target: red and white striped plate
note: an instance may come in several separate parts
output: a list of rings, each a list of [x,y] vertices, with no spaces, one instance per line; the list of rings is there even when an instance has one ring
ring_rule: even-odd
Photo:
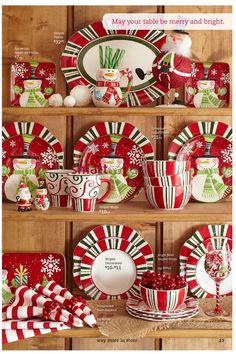
[[[135,69],[141,68],[145,73],[151,69],[154,60],[159,53],[161,48],[165,41],[166,35],[164,32],[156,30],[140,30],[136,29],[118,30],[114,27],[113,31],[105,28],[102,21],[91,24],[75,33],[70,37],[62,54],[61,61],[61,68],[65,76],[65,78],[70,88],[80,85],[86,85],[89,89],[93,90],[96,80],[96,71],[100,68],[99,57],[99,45],[103,46],[108,45],[114,49],[120,48],[125,50],[125,54],[119,69],[130,68],[133,74],[133,84],[126,102],[123,106],[142,106],[150,103],[167,93],[167,88],[163,86],[155,80],[152,73],[148,75],[142,80],[135,74]],[[126,85],[122,80],[121,85]]]
[[[225,237],[231,239],[232,239],[232,225],[227,224],[224,224],[220,225],[205,225],[198,229],[183,245],[180,250],[179,257],[180,266],[180,270],[179,272],[181,276],[185,276],[186,274],[186,264],[189,256],[194,249],[203,241],[212,237]]]
[[[196,310],[190,313],[184,315],[180,315],[175,317],[167,317],[169,318],[162,317],[158,317],[154,315],[146,315],[138,313],[137,312],[130,309],[126,308],[126,311],[132,316],[141,319],[149,321],[157,322],[162,321],[175,321],[183,319],[187,319],[191,318],[195,316],[199,313],[199,309]]]
[[[225,237],[213,237],[205,240],[196,247],[192,252],[188,258],[186,266],[186,280],[188,284],[189,289],[193,295],[199,298],[210,298],[216,296],[216,286],[214,280],[210,278],[210,277],[205,270],[204,262],[205,264],[205,256],[207,252],[207,246],[210,242],[214,249],[219,249],[227,243],[232,251],[232,240]],[[220,295],[232,295],[232,273],[230,273],[228,277],[222,280],[220,287]]]
[[[152,250],[150,246],[140,235],[136,230],[127,226],[123,225],[102,225],[96,227],[89,232],[83,239],[79,241],[74,250],[73,257],[73,273],[75,282],[78,287],[82,288],[80,280],[81,259],[84,255],[90,248],[95,243],[103,239],[115,238],[119,238],[124,239],[128,241],[136,247],[144,257],[146,261],[148,270],[153,270],[153,262],[154,258]]]
[[[159,311],[159,312],[151,310],[145,303],[142,298],[136,298],[132,297],[128,299],[126,303],[126,307],[131,310],[144,315],[148,315],[155,316],[163,318],[173,318],[177,316],[189,314],[189,313],[194,312],[198,309],[199,305],[198,304],[198,300],[192,297],[190,297],[186,299],[184,304],[180,306],[175,310],[171,312],[168,313]]]
[[[73,153],[74,164],[79,166],[84,173],[92,169],[99,173],[105,173],[109,177],[109,167],[104,161],[105,158],[116,159],[115,173],[118,168],[120,172],[115,174],[117,182],[113,182],[113,188],[111,193],[103,202],[117,202],[126,201],[131,199],[138,194],[142,187],[144,182],[142,167],[143,160],[154,160],[154,155],[153,148],[150,142],[136,127],[129,123],[123,122],[101,122],[90,128],[85,135],[76,142]],[[103,162],[106,166],[106,170],[103,172],[104,169]],[[116,197],[117,190],[119,192]]]
[[[148,270],[147,262],[139,250],[130,242],[121,238],[106,238],[92,245],[88,251],[84,255],[81,261],[81,270],[80,279],[84,290],[91,299],[126,299],[131,296],[139,296],[140,294],[139,284],[143,273]]]

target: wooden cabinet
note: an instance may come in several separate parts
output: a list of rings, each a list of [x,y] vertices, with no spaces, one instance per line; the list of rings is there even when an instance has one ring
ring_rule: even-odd
[[[158,159],[167,158],[167,150],[171,141],[189,122],[199,120],[220,120],[230,124],[232,112],[231,108],[211,109],[182,109],[176,110],[152,107],[109,109],[91,107],[77,108],[18,108],[9,107],[10,64],[16,59],[20,48],[29,48],[23,55],[24,60],[35,58],[44,61],[54,61],[57,66],[57,91],[65,95],[68,89],[60,68],[60,57],[66,43],[68,36],[90,23],[102,19],[103,13],[114,12],[144,12],[148,13],[165,12],[231,12],[231,7],[172,6],[162,7],[111,6],[103,7],[77,6],[73,7],[59,6],[3,6],[3,123],[14,121],[36,121],[46,126],[61,142],[65,155],[65,167],[71,167],[73,144],[92,125],[100,121],[128,121],[138,127],[152,142]],[[6,203],[3,207],[3,251],[56,251],[65,255],[67,270],[67,287],[75,293],[79,292],[72,279],[72,255],[75,244],[94,226],[105,223],[123,223],[136,228],[152,246],[157,260],[157,253],[164,252],[173,253],[176,258],[181,245],[195,229],[204,224],[217,223],[230,223],[232,218],[230,201],[214,204],[189,203],[185,209],[176,212],[172,211],[150,210],[142,192],[134,201],[124,204],[106,214],[99,212],[99,207],[95,214],[81,214],[61,209],[51,209],[46,213],[34,212],[18,215],[14,204]],[[97,330],[87,328],[77,331],[65,331],[64,335],[57,333],[46,337],[30,339],[7,345],[3,349],[55,349],[59,350],[116,349],[112,344],[99,342],[95,337],[100,335]],[[231,342],[229,338],[221,342],[211,333],[190,333],[199,339],[183,339],[180,332],[173,331],[168,333],[163,331],[162,337],[159,332],[152,334],[149,338],[141,339],[120,349],[158,350],[163,349],[231,349]],[[192,31],[194,60],[214,60],[227,61],[231,66],[231,31]],[[168,135],[163,136],[161,140],[152,140],[152,129],[156,127],[162,127],[168,131]],[[54,32],[61,32],[65,40],[59,44],[54,42]],[[191,334],[185,331],[184,335],[188,338]],[[178,263],[176,259],[175,267],[177,271]],[[230,337],[230,331],[224,335]]]

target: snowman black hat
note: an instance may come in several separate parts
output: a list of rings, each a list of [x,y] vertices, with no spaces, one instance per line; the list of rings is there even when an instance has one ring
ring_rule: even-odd
[[[19,156],[9,155],[10,158],[24,159],[28,158],[29,159],[36,159],[37,161],[38,157],[39,156],[29,156],[28,153],[29,143],[25,142],[24,143],[24,149],[23,154]]]
[[[220,158],[220,156],[214,155],[210,155],[210,152],[211,142],[207,142],[206,140],[205,144],[205,148],[204,155],[198,156],[191,156],[194,158]]]

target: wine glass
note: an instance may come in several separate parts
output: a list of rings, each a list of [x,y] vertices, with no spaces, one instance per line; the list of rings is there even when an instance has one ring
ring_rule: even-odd
[[[214,310],[206,311],[207,315],[212,317],[219,316],[225,316],[230,315],[226,311],[221,308],[220,303],[220,285],[223,280],[228,277],[231,271],[231,251],[227,241],[218,248],[213,247],[211,242],[208,243],[206,249],[207,251],[205,259],[205,269],[208,275],[215,281],[216,287],[216,305]]]

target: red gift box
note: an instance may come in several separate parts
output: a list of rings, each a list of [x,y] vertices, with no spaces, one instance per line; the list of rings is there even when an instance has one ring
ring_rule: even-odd
[[[186,106],[192,107],[203,108],[220,107],[229,106],[230,96],[230,82],[229,65],[226,63],[221,63],[217,62],[213,63],[205,62],[202,63],[198,62],[192,62],[192,71],[191,76],[185,85],[185,102]]]
[[[46,100],[55,92],[56,88],[56,68],[54,63],[44,62],[46,63],[39,63],[35,61],[30,62],[16,62],[12,63],[11,68],[11,106],[20,106],[20,98],[24,92],[30,92],[26,89],[27,81],[25,80],[38,80],[38,85],[40,93],[38,96],[39,104],[41,103],[42,106],[46,105]],[[35,93],[35,87],[31,91]],[[31,103],[31,107],[37,106]]]

